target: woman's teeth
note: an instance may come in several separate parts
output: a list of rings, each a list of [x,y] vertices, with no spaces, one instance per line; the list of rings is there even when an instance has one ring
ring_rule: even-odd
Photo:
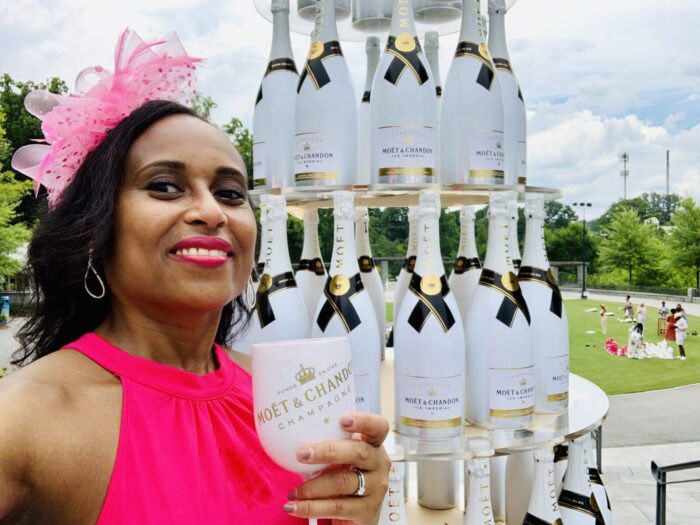
[[[227,252],[220,250],[212,250],[200,248],[187,248],[176,250],[175,255],[192,256],[199,256],[222,257],[227,257]]]

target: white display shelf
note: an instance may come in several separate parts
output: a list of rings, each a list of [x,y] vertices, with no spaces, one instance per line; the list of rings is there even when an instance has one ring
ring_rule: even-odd
[[[250,191],[251,198],[255,206],[259,206],[261,194],[284,195],[288,205],[288,212],[297,217],[302,218],[304,209],[333,208],[333,191],[353,191],[355,195],[355,206],[373,208],[418,206],[419,192],[425,190],[431,190],[440,192],[442,206],[448,208],[471,204],[487,204],[491,192],[518,191],[519,199],[524,202],[524,193],[536,193],[544,195],[546,200],[554,200],[562,198],[561,190],[551,188],[517,185],[513,186],[499,185],[435,184],[409,185],[386,185],[353,185],[326,187],[291,187],[276,189],[259,189]]]
[[[609,401],[607,395],[595,384],[575,374],[570,374],[569,409],[566,413],[552,414],[537,414],[532,425],[526,430],[489,430],[466,424],[462,436],[450,440],[436,441],[422,441],[417,438],[407,437],[395,432],[391,433],[388,439],[401,446],[402,451],[392,455],[393,461],[412,461],[423,460],[450,461],[475,457],[470,448],[478,442],[480,451],[479,456],[503,455],[531,450],[570,441],[594,430],[602,424],[609,410]],[[387,358],[382,364],[382,414],[392,422],[394,418],[394,398],[393,352],[387,348]],[[391,442],[387,449],[395,450]]]

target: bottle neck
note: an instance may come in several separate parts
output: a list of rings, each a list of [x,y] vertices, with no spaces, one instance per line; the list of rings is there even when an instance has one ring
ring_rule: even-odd
[[[339,41],[336,23],[335,4],[335,0],[316,0],[315,9],[315,27],[312,33],[312,40],[324,42]]]
[[[444,269],[441,257],[440,243],[439,238],[439,219],[436,217],[424,217],[418,219],[417,246],[415,272],[422,276],[433,275],[440,277],[444,274]]]
[[[411,35],[416,36],[413,2],[410,0],[394,0],[394,5],[390,30],[390,35],[395,37],[403,33],[408,33]]]
[[[509,249],[511,257],[513,261],[520,260],[521,258],[519,243],[518,230],[518,216],[516,212],[516,216],[509,218]]]
[[[291,271],[291,262],[289,256],[287,236],[287,223],[286,219],[268,220],[266,227],[267,233],[265,240],[265,244],[261,246],[261,252],[264,256],[265,268],[264,272],[274,276],[278,275],[285,272]]]
[[[514,271],[513,264],[509,248],[509,220],[507,215],[492,215],[489,220],[487,249],[484,267],[501,274]]]
[[[481,0],[463,0],[463,10],[461,30],[459,38],[459,42],[463,42],[480,43],[484,42],[484,37],[481,29],[479,17],[480,17],[480,10]]]
[[[359,272],[359,266],[357,260],[357,256],[354,239],[354,221],[351,219],[340,219],[336,218],[334,224],[334,240],[332,257],[329,272],[330,277],[340,274],[350,277]]]
[[[478,258],[475,235],[475,220],[472,218],[467,218],[460,224],[460,242],[458,254],[458,257],[474,258]]]
[[[524,252],[523,261],[523,266],[529,266],[545,270],[549,269],[549,263],[546,251],[544,228],[544,220],[539,218],[529,217],[526,223],[526,231]]]
[[[290,37],[289,22],[289,11],[284,9],[273,12],[273,37],[271,50],[269,60],[271,61],[276,59],[287,58],[292,59],[293,56]]]
[[[564,488],[573,492],[584,495],[588,495],[591,489],[588,479],[588,469],[585,450],[583,445],[579,440],[574,440],[569,445],[567,470],[567,474],[565,479]]]
[[[263,214],[265,214],[266,210],[261,209],[260,232],[260,250],[258,258],[258,266],[264,265],[265,259],[265,248],[267,244],[268,232],[268,224],[267,220],[263,219]]]
[[[304,237],[302,255],[302,259],[309,259],[309,260],[320,257],[320,251],[318,235],[318,222],[310,220],[304,220]]]
[[[380,57],[379,49],[367,50],[367,67],[365,87],[365,92],[371,92],[372,85]]]
[[[407,252],[406,257],[416,256],[418,248],[418,223],[417,219],[409,220],[409,234],[408,239]]]
[[[429,48],[426,46],[425,54],[435,83],[437,92],[440,97],[441,93],[441,78],[439,64],[439,49],[436,47],[431,47]]]
[[[506,41],[505,24],[505,11],[501,9],[489,12],[489,31],[488,46],[492,57],[510,60]]]
[[[467,525],[488,524],[493,523],[489,476],[483,474],[483,469],[477,469],[476,472],[469,472],[469,486],[467,500],[467,517],[465,523]],[[482,459],[475,459],[474,462],[489,461]]]
[[[369,235],[369,217],[365,215],[355,221],[356,250],[358,257],[365,256],[372,257]]]
[[[553,455],[546,459],[539,457],[535,454],[535,461],[534,478],[532,488],[532,493],[529,508],[530,513],[542,518],[546,518],[551,514],[558,512],[557,491],[554,466]]]

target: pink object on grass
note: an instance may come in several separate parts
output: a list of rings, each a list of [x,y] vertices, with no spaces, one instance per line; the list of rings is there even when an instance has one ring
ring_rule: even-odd
[[[66,347],[78,351],[121,379],[123,391],[123,403],[117,456],[104,503],[96,525],[249,525],[303,525],[306,521],[288,515],[282,510],[288,491],[302,483],[300,476],[281,469],[267,456],[259,442],[255,429],[250,375],[233,362],[219,346],[214,348],[220,367],[214,372],[200,376],[129,354],[91,332]]]

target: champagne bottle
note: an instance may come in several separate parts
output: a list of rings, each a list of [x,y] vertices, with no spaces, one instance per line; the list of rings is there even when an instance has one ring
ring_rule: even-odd
[[[508,202],[509,212],[509,249],[513,263],[516,274],[519,270],[522,262],[522,258],[520,253],[518,229],[518,215],[517,192],[507,192],[511,200]]]
[[[468,494],[466,504],[466,514],[464,525],[495,525],[491,503],[490,480],[490,473],[489,460],[486,458],[475,458],[466,461],[466,466],[468,474]]]
[[[380,55],[380,42],[378,37],[374,36],[369,36],[366,41],[367,69],[366,75],[365,90],[363,94],[358,113],[358,173],[357,184],[371,184],[371,147],[370,138],[371,132],[370,113],[371,90]]]
[[[555,479],[554,458],[553,451],[549,448],[537,450],[534,454],[534,478],[529,505],[522,525],[563,525],[562,519],[557,500],[557,492]]]
[[[408,289],[408,285],[414,272],[418,247],[418,207],[409,207],[408,212],[408,217],[409,229],[407,251],[405,260],[397,278],[394,293],[394,320],[396,320],[403,300]]]
[[[555,478],[557,493],[557,498],[561,491],[568,463],[568,445],[564,443],[554,446],[554,456]]]
[[[385,310],[384,290],[381,277],[376,269],[371,249],[369,237],[369,217],[367,208],[357,208],[355,212],[356,251],[358,255],[358,262],[360,270],[360,275],[364,286],[370,296],[377,323],[379,338],[381,355],[383,359],[384,354],[386,337],[385,330],[385,321],[386,317]]]
[[[436,89],[436,94],[438,98],[442,97],[442,87],[439,63],[439,33],[436,31],[427,31],[425,34],[425,53],[434,81]]]
[[[249,354],[251,346],[256,343],[279,340],[303,339],[310,337],[310,329],[303,301],[294,277],[289,256],[287,238],[287,216],[285,197],[273,195],[262,195],[261,200],[267,216],[263,227],[266,231],[265,244],[260,246],[264,259],[264,268],[259,280],[254,310],[248,334],[240,350]]]
[[[569,455],[568,466],[563,486],[558,501],[563,522],[567,525],[601,525],[605,524],[600,505],[589,482],[587,453],[583,439],[579,438],[571,442],[569,446]]]
[[[468,379],[467,418],[476,425],[499,429],[523,429],[532,423],[535,392],[533,365],[533,353],[530,329],[530,314],[513,269],[508,247],[508,199],[505,194],[493,192],[490,197],[489,212],[489,230],[486,257],[478,286],[471,300],[480,307],[468,309],[465,325]]]
[[[380,385],[379,381],[380,345],[376,320],[370,296],[363,286],[355,248],[353,192],[337,191],[333,193],[334,207],[334,244],[328,278],[316,310],[315,321],[312,328],[312,337],[347,337],[351,351],[355,384],[357,410],[362,412],[380,413]]]
[[[458,253],[448,283],[457,301],[461,316],[462,324],[464,324],[471,299],[479,281],[481,266],[476,247],[475,232],[475,216],[473,206],[463,206],[460,210],[460,241]]]
[[[420,194],[418,247],[415,270],[409,284],[409,291],[404,298],[394,325],[395,361],[395,372],[398,394],[396,404],[398,429],[404,434],[418,437],[439,439],[460,435],[462,430],[464,385],[464,332],[458,317],[458,310],[454,296],[450,293],[441,258],[439,232],[440,200],[438,192],[425,191]]]
[[[613,517],[611,509],[610,499],[603,483],[598,467],[597,457],[592,442],[592,435],[589,433],[582,437],[588,458],[588,473],[590,482],[597,501],[600,505],[600,509],[606,525],[612,525],[613,521]]]
[[[525,451],[523,452],[508,454],[505,475],[505,513],[506,523],[518,525],[522,524],[526,515],[531,497],[534,478],[534,451]]]
[[[292,185],[294,146],[294,131],[296,90],[298,75],[292,52],[289,30],[289,0],[273,0],[271,6],[273,21],[273,40],[268,65],[259,88],[255,104],[253,124],[253,168],[254,188],[278,188]]]
[[[536,397],[536,412],[559,412],[568,408],[569,359],[569,340],[567,316],[561,294],[547,258],[544,234],[544,200],[541,195],[529,194],[526,197],[526,238],[523,265],[520,269],[518,278],[531,315],[531,330],[534,350]]]
[[[445,83],[441,117],[441,171],[444,183],[503,184],[506,164],[506,154],[503,130],[504,124],[503,103],[500,85],[479,18],[481,0],[464,0],[462,25],[458,46]]]
[[[428,64],[416,35],[412,0],[395,0],[390,32],[385,52],[381,58],[373,84],[371,101],[372,183],[410,184],[437,182],[436,163],[438,104],[435,87]]]
[[[380,512],[379,525],[408,525],[406,513],[404,493],[404,479],[406,468],[405,463],[392,463],[389,478],[388,488]]]
[[[310,326],[314,323],[316,308],[322,293],[327,279],[327,275],[320,251],[318,236],[318,229],[319,219],[317,209],[307,209],[304,213],[304,239],[301,257],[295,277],[305,305]]]
[[[295,139],[294,178],[296,186],[320,186],[350,184],[355,182],[357,162],[357,112],[351,77],[338,38],[333,0],[316,0],[316,24],[311,36],[312,42],[305,67],[301,73],[297,90],[295,117]]]
[[[495,521],[505,522],[506,516],[506,480],[508,456],[495,456],[490,459],[490,464],[491,474],[490,478],[491,490],[491,503]]]
[[[253,270],[256,276],[254,280],[254,290],[257,294],[257,289],[259,285],[259,280],[264,271],[266,256],[264,248],[268,243],[268,230],[267,226],[268,210],[267,199],[262,199],[260,207],[260,216],[259,220],[260,224],[260,241],[259,245],[260,249],[257,262]]]
[[[511,65],[507,46],[505,28],[505,0],[489,0],[489,46],[496,69],[497,76],[501,86],[503,102],[506,161],[506,184],[526,184],[527,160],[527,133],[526,110],[523,96],[517,79]]]

